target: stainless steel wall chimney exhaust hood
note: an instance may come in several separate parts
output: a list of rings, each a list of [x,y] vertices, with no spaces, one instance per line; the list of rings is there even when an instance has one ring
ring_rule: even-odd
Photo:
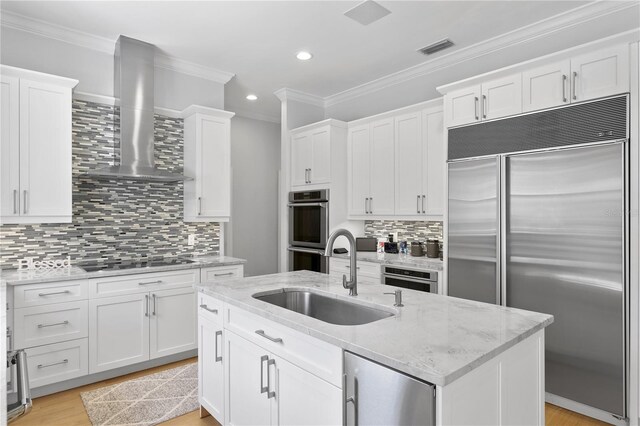
[[[97,178],[112,179],[128,179],[150,181],[174,181],[191,180],[184,176],[155,168],[154,153],[154,68],[155,46],[150,44],[121,35],[117,40],[114,56],[115,75],[114,90],[114,97],[120,101],[120,164],[112,166],[91,170],[85,174]]]

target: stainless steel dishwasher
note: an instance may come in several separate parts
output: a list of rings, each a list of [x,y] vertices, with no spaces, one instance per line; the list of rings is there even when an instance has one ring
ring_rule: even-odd
[[[416,425],[427,426],[435,424],[435,386],[404,374],[365,358],[345,351],[344,356],[345,373],[343,377],[343,425]]]

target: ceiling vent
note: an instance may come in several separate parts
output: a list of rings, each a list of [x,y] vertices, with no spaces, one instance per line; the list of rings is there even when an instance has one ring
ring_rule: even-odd
[[[454,44],[450,39],[444,39],[427,46],[420,49],[418,51],[425,55],[430,55],[453,46]]]
[[[389,10],[372,0],[366,0],[345,12],[344,15],[352,19],[365,26],[370,24],[378,20],[391,13]]]

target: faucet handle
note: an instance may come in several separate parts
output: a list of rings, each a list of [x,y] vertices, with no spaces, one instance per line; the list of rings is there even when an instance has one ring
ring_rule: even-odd
[[[342,279],[343,284],[343,288],[347,289],[348,287],[347,283],[347,279],[346,274],[343,274],[343,281]]]

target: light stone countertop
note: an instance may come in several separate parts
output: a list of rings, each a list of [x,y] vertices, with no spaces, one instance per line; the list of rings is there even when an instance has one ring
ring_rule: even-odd
[[[180,258],[192,260],[193,263],[146,267],[123,269],[114,269],[88,272],[78,266],[73,266],[69,268],[33,270],[4,269],[0,271],[0,280],[9,285],[16,285],[35,284],[61,281],[87,279],[96,278],[137,274],[201,268],[208,267],[236,265],[246,263],[245,259],[223,256],[212,256],[199,256],[195,257],[185,256],[180,256]]]
[[[389,286],[369,285],[358,287],[358,297],[350,297],[338,279],[317,272],[299,271],[253,277],[232,279],[214,283],[203,283],[197,286],[200,291],[233,305],[383,364],[436,385],[445,386],[464,375],[553,322],[553,316],[513,308],[509,308],[429,293],[403,289],[403,307],[394,308],[394,296],[382,294],[391,290]],[[328,296],[355,302],[397,312],[395,316],[363,325],[345,326],[331,324],[252,298],[253,294],[272,291],[283,288],[307,288],[324,293]]]
[[[376,253],[378,252],[357,252],[357,260],[360,261],[391,265],[405,266],[438,271],[443,271],[443,261],[438,258],[429,258],[425,256],[415,257],[408,254]],[[349,254],[332,254],[332,256],[338,258],[349,259]]]

